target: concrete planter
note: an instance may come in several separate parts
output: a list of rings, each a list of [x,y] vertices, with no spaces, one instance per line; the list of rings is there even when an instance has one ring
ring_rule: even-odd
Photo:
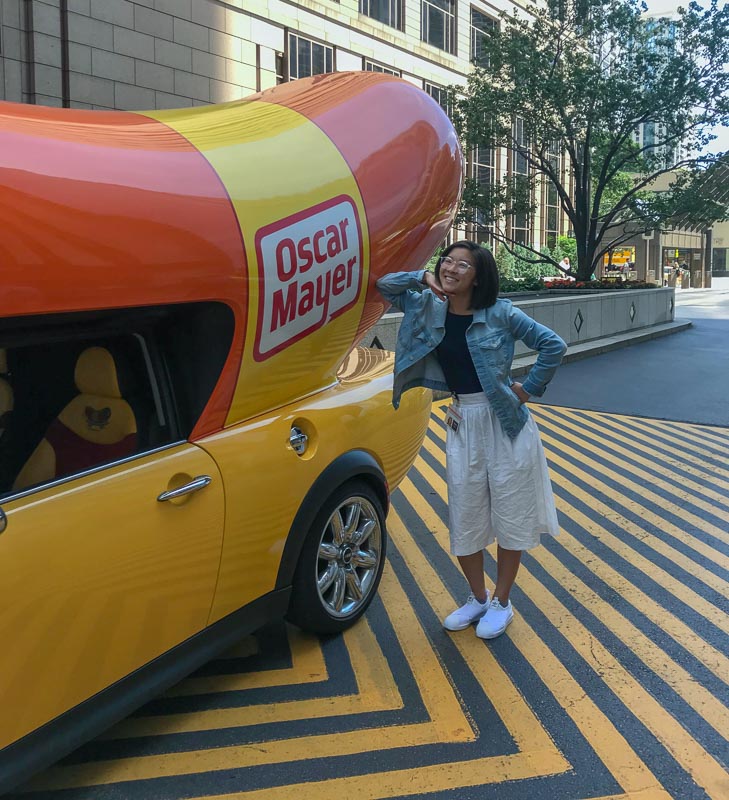
[[[610,290],[602,292],[573,290],[570,294],[562,296],[550,295],[504,295],[531,317],[555,331],[571,346],[599,339],[606,339],[639,330],[664,325],[674,320],[674,289],[670,287],[658,287],[654,289],[620,290]],[[367,334],[363,343],[394,350],[402,314],[398,312],[386,314]],[[531,351],[518,341],[515,353],[517,357]]]

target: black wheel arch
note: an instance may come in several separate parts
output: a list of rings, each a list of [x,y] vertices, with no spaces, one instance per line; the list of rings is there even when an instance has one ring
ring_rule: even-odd
[[[325,468],[308,491],[295,517],[288,533],[276,580],[275,590],[291,586],[302,548],[307,534],[320,510],[328,498],[341,486],[351,480],[358,479],[365,481],[376,491],[386,517],[389,505],[389,496],[385,474],[376,459],[368,452],[361,450],[353,450],[341,455]]]

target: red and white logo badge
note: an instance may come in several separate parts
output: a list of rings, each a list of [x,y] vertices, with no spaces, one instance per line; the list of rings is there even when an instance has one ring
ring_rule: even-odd
[[[362,283],[362,237],[358,213],[353,200],[344,194],[333,199],[262,228],[256,234],[255,243],[259,272],[259,309],[254,358],[262,362],[351,308],[358,299]]]

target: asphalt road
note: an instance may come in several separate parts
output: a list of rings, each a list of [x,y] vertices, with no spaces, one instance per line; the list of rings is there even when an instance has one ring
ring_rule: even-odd
[[[722,279],[714,289],[676,292],[676,319],[691,319],[692,327],[684,331],[561,366],[542,399],[532,399],[543,404],[711,425],[729,426],[729,279]]]

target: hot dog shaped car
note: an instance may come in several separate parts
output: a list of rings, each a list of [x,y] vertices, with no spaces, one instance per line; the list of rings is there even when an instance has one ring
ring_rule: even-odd
[[[4,401],[0,456],[0,630],[7,645],[0,666],[0,792],[76,746],[253,629],[283,614],[309,631],[342,631],[364,612],[376,591],[385,559],[388,494],[405,475],[422,442],[430,410],[430,395],[420,390],[407,393],[398,412],[391,407],[391,355],[357,344],[385,309],[374,282],[387,271],[421,267],[448,233],[460,195],[462,166],[456,135],[442,110],[424,93],[401,79],[370,73],[340,73],[297,81],[225,106],[145,113],[86,111],[0,103],[0,347]]]

